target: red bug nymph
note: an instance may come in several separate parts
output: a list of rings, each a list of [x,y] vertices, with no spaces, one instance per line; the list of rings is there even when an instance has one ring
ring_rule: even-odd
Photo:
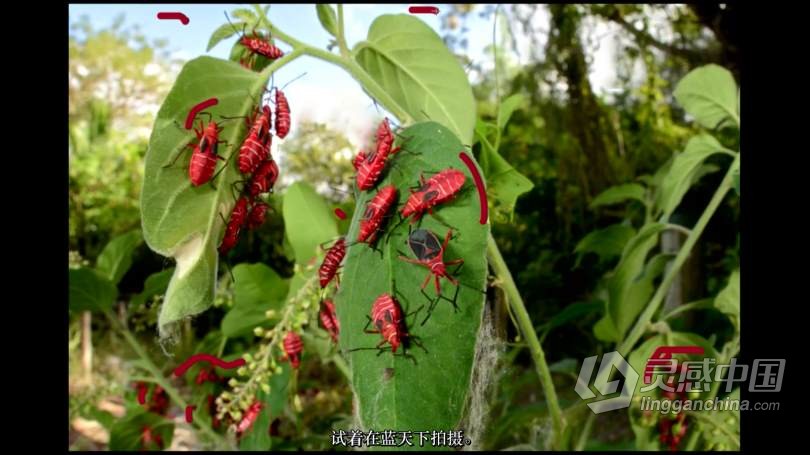
[[[272,139],[269,129],[271,118],[271,111],[269,106],[265,105],[262,109],[262,113],[255,118],[247,135],[240,148],[238,162],[240,172],[244,174],[250,174],[254,172],[261,162],[265,161],[269,155],[270,147]]]
[[[340,329],[340,325],[336,315],[334,303],[331,299],[327,299],[321,302],[321,306],[319,316],[323,328],[327,331],[334,342],[337,343]]]
[[[346,251],[345,239],[341,236],[327,252],[322,263],[319,268],[319,278],[321,288],[325,288],[332,279],[332,278],[336,277],[337,270],[344,258]]]
[[[401,308],[397,300],[388,293],[384,293],[375,300],[372,306],[370,322],[376,327],[376,330],[363,330],[367,333],[380,333],[383,339],[377,346],[377,349],[386,344],[390,344],[393,353],[395,354],[399,346],[408,335],[405,331],[403,321],[403,316]]]
[[[446,262],[444,262],[443,257],[452,234],[452,230],[448,230],[444,242],[440,244],[436,235],[431,231],[424,229],[417,229],[410,234],[408,238],[408,244],[417,259],[412,259],[401,255],[399,259],[411,263],[417,264],[428,268],[430,271],[422,284],[421,288],[424,289],[430,280],[431,276],[435,278],[435,287],[437,296],[441,295],[440,278],[445,278],[458,287],[458,281],[447,272],[447,266],[461,264],[464,262],[461,258]]]
[[[224,237],[219,247],[219,252],[222,254],[227,254],[233,247],[237,243],[239,234],[248,214],[248,200],[244,197],[240,197],[235,205],[230,218],[227,224]]]
[[[269,205],[263,202],[255,202],[248,216],[247,223],[248,228],[254,230],[261,226],[264,222],[266,218],[266,214],[269,208]]]
[[[261,163],[254,173],[249,185],[249,193],[253,198],[260,194],[269,192],[273,187],[279,175],[279,170],[277,165],[274,160],[270,159]]]
[[[416,190],[411,190],[411,194],[401,212],[403,218],[414,215],[412,222],[419,220],[424,213],[426,211],[432,214],[432,208],[437,205],[446,201],[453,199],[461,187],[464,185],[466,177],[464,173],[451,167],[436,174],[426,181],[420,175],[420,180],[421,186]]]
[[[394,136],[389,127],[387,119],[384,119],[378,128],[376,150],[367,155],[362,150],[357,154],[353,161],[353,165],[356,170],[356,180],[358,188],[362,191],[368,190],[374,186],[378,180],[388,160],[389,155],[397,153],[401,148],[391,149],[394,141]]]
[[[285,354],[283,361],[284,360],[288,359],[295,370],[300,366],[300,356],[303,349],[303,343],[299,335],[292,331],[289,331],[286,335],[283,341],[283,346]]]
[[[391,184],[380,189],[378,193],[368,202],[363,216],[360,223],[357,241],[373,244],[383,220],[391,206],[395,204],[397,197],[397,189]]]
[[[280,139],[284,139],[289,132],[291,120],[290,119],[290,108],[286,97],[282,91],[276,88],[275,99],[276,108],[275,129],[276,134]]]
[[[245,413],[242,419],[238,424],[236,428],[236,432],[240,435],[252,427],[254,423],[258,417],[263,407],[262,403],[257,400],[252,403],[245,412]]]
[[[225,159],[218,155],[218,144],[224,142],[218,139],[220,133],[223,128],[215,122],[211,121],[204,127],[201,119],[199,125],[194,130],[199,142],[195,145],[191,144],[186,145],[194,150],[193,151],[188,170],[190,180],[193,186],[199,186],[208,182],[213,177],[216,166],[217,159]]]

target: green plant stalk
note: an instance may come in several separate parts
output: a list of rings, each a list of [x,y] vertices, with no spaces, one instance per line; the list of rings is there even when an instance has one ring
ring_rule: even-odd
[[[343,5],[341,4],[337,4],[337,11],[338,25],[337,36],[336,38],[341,54],[344,58],[349,58],[350,54],[345,38],[344,26]]]
[[[565,423],[554,387],[548,365],[542,348],[539,342],[531,320],[509,270],[490,232],[487,243],[487,256],[495,274],[501,281],[506,295],[508,304],[515,314],[522,337],[527,343],[538,373],[551,416],[553,432],[554,433],[552,447],[559,450],[563,435]]]
[[[354,61],[350,55],[340,56],[306,44],[292,37],[280,30],[268,20],[267,25],[273,36],[293,47],[293,53],[296,52],[318,58],[334,64],[349,72],[368,92],[370,96],[374,98],[402,123],[411,123],[413,119],[391,96]],[[281,63],[281,58],[262,72],[269,74],[289,62]],[[278,63],[280,64],[271,70]]]
[[[110,322],[125,339],[130,346],[141,359],[144,367],[148,370],[152,377],[151,381],[162,387],[170,397],[179,407],[184,408],[188,405],[176,389],[164,378],[162,373],[158,367],[154,364],[149,356],[137,340],[128,329],[124,327],[116,317],[108,310],[103,312]],[[212,430],[209,425],[210,421],[205,418],[195,418],[192,423],[204,433],[210,437],[219,444],[225,446],[229,445],[224,438]]]
[[[630,350],[645,332],[653,316],[660,306],[674,279],[703,231],[716,210],[733,185],[733,175],[739,167],[740,159],[739,154],[735,154],[735,159],[730,166],[725,177],[718,187],[709,203],[696,224],[691,230],[684,244],[675,259],[673,265],[667,273],[650,301],[632,329],[617,349],[620,354],[626,357]],[[585,428],[580,437],[581,447],[579,443],[577,449],[581,451],[589,435],[591,426],[586,420]],[[687,447],[694,447],[697,439],[693,435],[688,442]],[[587,420],[595,419],[595,415],[590,415]],[[664,319],[675,314],[674,312],[665,316]],[[718,392],[714,391],[713,396]]]
[[[574,451],[584,451],[594,420],[595,422],[596,414],[589,413],[584,425],[584,427],[577,441]]]
[[[651,319],[659,308],[675,277],[680,270],[700,236],[722,201],[733,185],[733,175],[739,165],[740,158],[738,153],[728,170],[723,180],[715,192],[712,198],[689,235],[675,258],[673,265],[667,273],[650,301],[627,336],[618,347],[618,352],[623,356],[627,356],[632,348],[646,331]]]

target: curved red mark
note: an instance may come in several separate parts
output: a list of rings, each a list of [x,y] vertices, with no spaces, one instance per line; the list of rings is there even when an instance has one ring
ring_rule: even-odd
[[[202,353],[204,354],[195,354],[190,357],[174,370],[174,375],[178,377],[182,376],[192,365],[198,362],[206,361],[218,367],[226,369],[231,369],[236,368],[245,364],[245,360],[241,357],[230,362],[227,362],[212,355]]]
[[[438,15],[439,11],[438,7],[432,6],[411,6],[408,11],[412,14],[433,14]]]
[[[139,384],[138,389],[138,393],[137,397],[139,404],[143,405],[146,402],[145,397],[146,399],[147,388],[145,384]]]
[[[346,214],[343,210],[339,208],[335,208],[334,211],[335,215],[341,220],[345,220],[347,215]]]
[[[218,98],[211,98],[196,105],[189,111],[185,124],[185,129],[191,129],[193,125],[194,118],[196,117],[197,113],[209,107],[216,105],[218,102]]]
[[[480,218],[479,220],[480,224],[485,224],[488,218],[488,206],[486,192],[484,184],[479,172],[469,156],[464,152],[460,152],[459,157],[465,164],[471,172],[477,188],[480,202]]]
[[[188,423],[192,423],[193,419],[192,410],[196,409],[196,405],[187,405],[185,409],[185,421]]]
[[[188,17],[184,14],[180,12],[159,12],[156,17],[160,20],[175,19],[180,21],[183,25],[187,25],[190,21]]]

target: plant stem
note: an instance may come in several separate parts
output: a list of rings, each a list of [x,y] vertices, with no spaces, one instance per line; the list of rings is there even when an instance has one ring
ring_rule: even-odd
[[[579,451],[583,451],[587,443],[588,438],[594,421],[597,415],[593,413],[589,413],[583,428],[582,432],[579,437],[574,450]]]
[[[105,311],[104,313],[111,323],[124,338],[130,346],[141,359],[144,366],[153,377],[152,381],[162,387],[174,402],[180,407],[184,409],[188,404],[179,393],[163,375],[162,371],[155,365],[148,354],[128,329],[124,327],[110,311]],[[210,428],[208,419],[198,418],[191,422],[204,433],[210,437],[220,445],[227,445],[226,440]]]
[[[338,27],[336,39],[342,56],[345,58],[350,58],[350,53],[347,46],[345,39],[344,25],[343,6],[342,4],[337,4],[337,9]]]
[[[509,270],[505,263],[496,243],[490,232],[487,242],[487,256],[495,274],[500,280],[506,295],[508,304],[516,316],[521,335],[528,345],[543,389],[551,416],[554,435],[552,445],[553,449],[560,449],[565,423],[545,356],[534,329],[533,325]]]
[[[725,176],[703,213],[690,233],[676,257],[672,266],[667,273],[650,301],[627,336],[619,346],[617,350],[621,355],[626,357],[637,342],[646,331],[649,323],[661,304],[668,290],[677,274],[725,196],[732,187],[732,181],[733,175],[739,165],[739,155],[737,155],[728,170]]]
[[[307,55],[335,64],[350,73],[368,92],[370,96],[376,100],[402,123],[411,123],[413,119],[373,78],[348,55],[344,56],[339,56],[309,45],[298,40],[285,33],[268,21],[268,27],[276,38],[292,46],[293,50],[289,55],[295,53]],[[282,62],[284,56],[262,72],[269,74],[288,62]]]

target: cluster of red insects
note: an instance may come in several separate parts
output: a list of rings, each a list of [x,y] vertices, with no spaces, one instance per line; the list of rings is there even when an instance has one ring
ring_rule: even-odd
[[[427,180],[422,175],[417,189],[412,189],[409,198],[399,212],[403,220],[412,216],[411,223],[416,222],[427,212],[432,214],[435,206],[453,199],[465,183],[465,173],[449,167],[440,171]],[[452,230],[448,232],[443,244],[430,230],[418,229],[410,233],[408,243],[417,259],[400,256],[402,260],[426,267],[431,270],[422,286],[423,291],[431,277],[435,278],[437,301],[441,293],[439,279],[445,277],[458,287],[458,281],[447,272],[446,266],[463,263],[462,258],[444,263],[443,254],[451,237]],[[376,132],[376,149],[370,153],[360,151],[353,160],[353,165],[356,170],[356,184],[359,191],[368,191],[376,186],[391,156],[400,151],[400,147],[393,148],[395,136],[385,118],[379,125]],[[377,348],[389,343],[393,354],[408,335],[405,328],[403,313],[399,303],[394,296],[384,292],[372,303],[370,323],[374,324],[376,330],[365,330],[366,333],[379,333],[383,338]],[[382,187],[368,202],[360,221],[356,243],[365,243],[373,248],[384,227],[386,219],[392,216],[391,209],[397,204],[398,190],[393,184]],[[344,238],[339,238],[327,252],[319,270],[320,287],[324,289],[334,277],[338,283],[337,272],[346,253],[347,245]],[[333,301],[328,299],[321,301],[320,318],[321,324],[336,344],[340,329]],[[436,302],[432,301],[431,309]]]

